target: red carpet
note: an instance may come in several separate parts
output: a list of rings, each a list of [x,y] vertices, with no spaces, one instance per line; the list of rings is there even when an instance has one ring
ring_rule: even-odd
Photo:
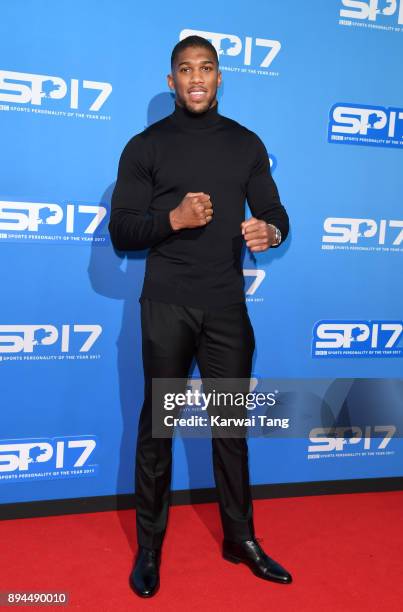
[[[387,610],[391,612],[403,610],[402,555],[403,547],[402,510],[403,492],[389,492],[264,500],[254,501],[256,531],[266,552],[292,572],[295,581],[290,585],[280,585],[264,581],[254,576],[246,566],[231,564],[220,557],[221,530],[216,504],[172,507],[163,552],[160,590],[154,598],[146,600],[138,598],[129,588],[127,580],[136,548],[135,539],[135,511],[110,512],[5,521],[0,522],[1,556],[0,591],[16,590],[31,591],[68,591],[71,599],[68,606],[29,607],[24,609],[101,611],[150,610],[168,611],[189,610],[283,611],[328,610],[335,612]]]

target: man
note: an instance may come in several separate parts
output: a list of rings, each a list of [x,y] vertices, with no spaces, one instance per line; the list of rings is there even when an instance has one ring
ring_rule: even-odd
[[[152,437],[152,378],[187,378],[192,359],[196,357],[201,376],[215,378],[249,378],[255,344],[254,335],[245,302],[241,252],[244,243],[253,252],[262,252],[283,242],[289,231],[288,217],[270,173],[267,151],[258,136],[238,123],[219,114],[216,95],[222,79],[215,47],[199,36],[189,36],[177,44],[172,52],[168,85],[176,93],[175,112],[133,137],[123,150],[114,191],[109,229],[113,245],[120,250],[150,249],[147,256],[145,278],[140,299],[145,395],[139,422],[136,457],[136,517],[138,552],[129,583],[138,596],[150,597],[158,590],[162,544],[167,522],[171,479],[172,439]],[[212,437],[214,474],[224,535],[222,556],[235,563],[244,562],[261,578],[284,583],[292,582],[290,574],[266,555],[255,537],[248,469],[248,449],[245,437],[229,438]],[[254,216],[245,221],[245,197]]]

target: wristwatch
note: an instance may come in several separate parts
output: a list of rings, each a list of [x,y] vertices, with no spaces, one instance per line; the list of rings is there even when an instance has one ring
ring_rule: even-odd
[[[268,225],[274,229],[275,233],[275,244],[274,242],[272,246],[278,246],[281,242],[282,238],[280,230],[275,226],[272,224],[268,223]]]

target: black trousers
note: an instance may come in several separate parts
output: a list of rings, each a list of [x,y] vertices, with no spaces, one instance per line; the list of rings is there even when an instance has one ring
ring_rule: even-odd
[[[172,460],[172,438],[152,438],[152,378],[186,378],[195,356],[202,378],[250,378],[255,341],[253,330],[245,304],[241,303],[215,309],[205,309],[164,303],[144,298],[141,303],[142,346],[144,375],[144,400],[139,421],[135,469],[136,521],[138,544],[150,548],[157,548],[162,545],[167,523],[171,482]],[[228,438],[211,437],[214,477],[218,495],[220,515],[225,538],[234,541],[254,538],[253,511],[249,480],[248,453],[246,437]]]

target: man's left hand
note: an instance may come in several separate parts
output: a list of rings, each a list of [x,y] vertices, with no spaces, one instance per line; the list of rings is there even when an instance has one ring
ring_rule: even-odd
[[[269,226],[265,221],[252,217],[241,223],[241,230],[247,245],[252,252],[258,252],[266,250],[276,243],[275,229]]]

